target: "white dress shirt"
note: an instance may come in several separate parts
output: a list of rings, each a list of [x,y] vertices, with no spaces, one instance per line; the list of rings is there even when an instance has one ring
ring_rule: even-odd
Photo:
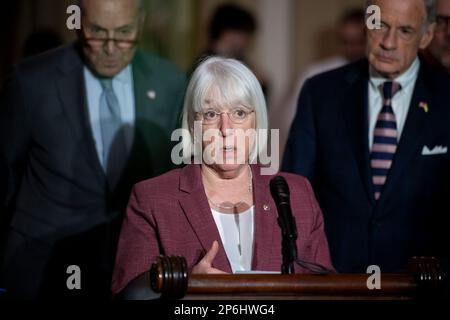
[[[254,234],[254,206],[244,212],[239,214],[226,214],[213,210],[212,213],[222,241],[226,254],[231,266],[233,273],[241,271],[250,271],[252,266]]]
[[[112,82],[113,88],[118,100],[121,114],[121,118],[123,125],[127,130],[124,130],[126,142],[126,146],[129,152],[130,151],[134,137],[135,113],[135,104],[134,89],[132,69],[130,65],[129,65],[113,78]],[[101,164],[104,168],[103,157],[103,142],[101,133],[100,116],[100,100],[103,90],[99,79],[93,74],[89,68],[84,67],[84,75],[87,99],[87,103],[91,127],[95,143],[97,154]]]
[[[417,57],[409,69],[397,78],[393,80],[386,79],[379,75],[371,68],[370,72],[369,91],[369,148],[372,150],[374,136],[374,132],[378,117],[383,105],[383,100],[382,93],[379,88],[380,85],[387,81],[391,81],[398,82],[401,86],[401,90],[393,97],[392,106],[396,118],[398,137],[399,142],[404,127],[410,106],[412,97],[420,66],[420,62]]]

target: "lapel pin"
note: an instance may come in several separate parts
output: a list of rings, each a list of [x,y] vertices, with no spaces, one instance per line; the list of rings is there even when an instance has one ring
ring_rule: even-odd
[[[420,102],[419,104],[419,108],[423,109],[425,113],[428,113],[429,109],[429,107],[427,103],[425,102]]]
[[[154,100],[156,99],[156,92],[153,90],[151,90],[147,92],[147,97],[148,95],[149,99]]]
[[[263,210],[267,212],[267,211],[271,210],[270,209],[269,205],[265,204],[263,206]]]

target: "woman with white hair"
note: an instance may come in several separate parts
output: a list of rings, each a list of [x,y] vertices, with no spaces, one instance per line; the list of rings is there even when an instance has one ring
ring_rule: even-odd
[[[266,105],[261,87],[253,73],[242,63],[232,59],[214,57],[206,60],[199,65],[193,74],[186,92],[183,116],[183,156],[192,163],[156,178],[139,183],[134,187],[122,227],[112,285],[113,293],[118,294],[135,278],[148,270],[159,255],[171,255],[185,256],[191,273],[234,273],[254,270],[263,271],[280,271],[282,262],[280,229],[277,223],[277,209],[270,193],[269,182],[273,176],[261,174],[261,166],[257,164],[258,155],[265,147],[268,138],[257,131],[268,128]],[[333,271],[324,229],[322,215],[310,185],[304,177],[290,174],[278,173],[286,179],[290,187],[292,212],[296,220],[298,233],[297,245],[299,258]],[[296,272],[308,272],[307,268],[296,266]]]

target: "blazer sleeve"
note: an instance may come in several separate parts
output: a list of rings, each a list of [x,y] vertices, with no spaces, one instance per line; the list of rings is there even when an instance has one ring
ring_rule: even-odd
[[[131,281],[146,271],[150,270],[152,264],[160,254],[157,236],[157,228],[155,220],[153,216],[150,203],[144,192],[140,193],[138,186],[135,186],[132,191],[120,235],[112,281],[112,291],[113,295],[120,293],[127,285]]]
[[[311,207],[312,205],[313,223],[309,238],[309,242],[310,252],[312,256],[311,260],[320,265],[326,268],[331,271],[335,272],[331,259],[329,249],[328,243],[325,232],[324,227],[324,222],[322,212],[318,203],[314,195],[311,185],[307,179],[304,179],[305,188],[310,199]]]
[[[0,218],[3,223],[7,223],[7,219],[6,214],[9,209],[18,190],[19,186],[27,161],[29,148],[31,144],[31,125],[28,107],[26,102],[27,94],[20,77],[19,72],[15,72],[14,76],[9,79],[1,94],[0,101],[0,211]]]
[[[312,95],[311,81],[309,79],[305,84],[302,90],[298,101],[297,112],[291,127],[287,144],[285,150],[282,166],[282,171],[298,174],[307,177],[314,185],[314,178],[316,154],[316,131],[314,117]]]

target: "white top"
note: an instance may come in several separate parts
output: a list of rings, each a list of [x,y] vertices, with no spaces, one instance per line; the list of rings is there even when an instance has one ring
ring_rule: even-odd
[[[408,70],[397,78],[392,81],[397,82],[401,85],[401,90],[393,97],[392,106],[396,118],[398,137],[398,141],[399,141],[406,121],[416,81],[420,67],[420,62],[418,58],[416,59]],[[379,86],[388,80],[379,75],[371,68],[369,86],[369,147],[372,151],[373,141],[373,137],[378,115],[382,108],[383,104],[382,95]]]
[[[233,272],[234,273],[242,271],[251,271],[253,254],[254,232],[254,206],[244,212],[239,214],[227,214],[212,210],[213,217],[219,232],[222,242]]]

